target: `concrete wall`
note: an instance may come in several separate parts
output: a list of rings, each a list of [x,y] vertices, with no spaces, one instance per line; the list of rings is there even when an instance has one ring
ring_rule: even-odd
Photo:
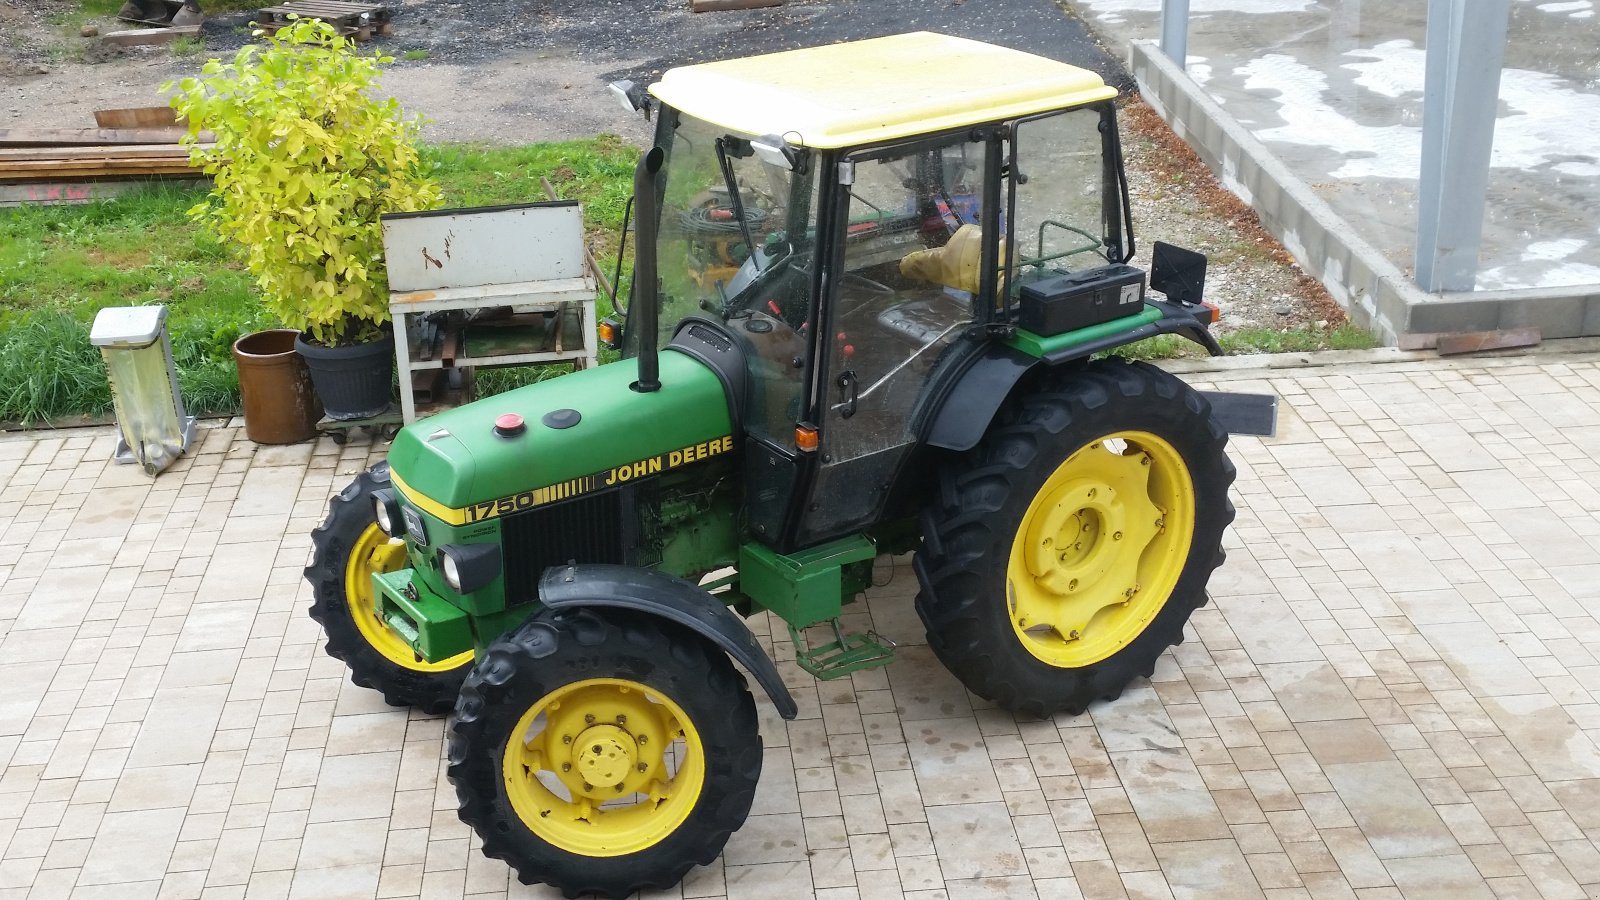
[[[1320,280],[1356,323],[1371,329],[1386,343],[1409,348],[1430,347],[1437,334],[1536,326],[1546,339],[1600,334],[1600,288],[1589,286],[1427,294],[1360,236],[1358,225],[1345,221],[1164,55],[1152,41],[1131,43],[1129,67],[1146,101],[1198,154],[1226,186],[1255,208],[1264,226],[1277,237],[1307,272]]]

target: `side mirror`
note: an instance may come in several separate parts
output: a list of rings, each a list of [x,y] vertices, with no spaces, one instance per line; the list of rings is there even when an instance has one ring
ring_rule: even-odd
[[[1201,302],[1206,277],[1207,257],[1203,254],[1156,240],[1153,246],[1150,285],[1152,289],[1163,293],[1169,301],[1191,305]]]
[[[801,174],[805,172],[806,153],[804,149],[789,144],[784,137],[776,135],[768,135],[750,140],[750,146],[755,155],[766,164]]]
[[[623,80],[609,83],[608,89],[619,101],[623,108],[630,112],[642,112],[648,119],[651,109],[651,100],[646,87],[629,80]]]

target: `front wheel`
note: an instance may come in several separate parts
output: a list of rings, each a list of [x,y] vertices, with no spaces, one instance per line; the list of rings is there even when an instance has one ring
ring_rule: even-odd
[[[1051,372],[1007,402],[978,446],[945,468],[938,501],[923,514],[925,541],[918,560],[926,582],[916,602],[935,653],[970,690],[1009,709],[1042,717],[1058,711],[1080,714],[1093,700],[1116,698],[1132,678],[1150,675],[1161,652],[1182,640],[1183,626],[1205,600],[1209,575],[1222,562],[1221,535],[1234,514],[1227,493],[1235,472],[1224,452],[1226,437],[1199,394],[1169,374],[1144,364],[1105,359],[1073,372]]]
[[[347,664],[354,684],[379,690],[390,705],[412,705],[434,715],[450,712],[473,656],[470,651],[436,663],[422,659],[382,619],[370,576],[406,566],[405,543],[389,538],[376,523],[371,494],[390,485],[388,463],[381,463],[363,473],[331,500],[329,513],[323,524],[313,531],[314,558],[304,573],[313,588],[312,618],[322,625],[327,637],[326,652]]]
[[[545,611],[487,648],[465,682],[449,730],[449,776],[457,791],[460,817],[482,837],[484,854],[510,863],[523,883],[548,882],[570,898],[586,893],[622,898],[644,888],[665,889],[677,883],[694,864],[710,864],[749,813],[761,767],[762,750],[753,698],[727,656],[699,635],[670,623],[637,614],[586,610],[557,613]]]

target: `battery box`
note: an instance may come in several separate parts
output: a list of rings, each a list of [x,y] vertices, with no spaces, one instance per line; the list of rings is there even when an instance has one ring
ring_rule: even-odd
[[[1125,264],[1113,264],[1083,271],[1060,275],[1023,285],[1020,292],[1019,327],[1042,336],[1052,336],[1139,313],[1143,310],[1145,274],[1142,270]]]

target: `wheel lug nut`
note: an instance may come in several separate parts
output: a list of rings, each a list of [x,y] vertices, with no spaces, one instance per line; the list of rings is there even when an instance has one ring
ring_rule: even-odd
[[[643,773],[648,771],[648,764],[642,762],[637,765],[637,771]]]
[[[1113,540],[1120,541],[1123,536],[1121,530],[1113,533]]]
[[[643,745],[648,742],[648,736],[642,734],[638,736],[638,744]]]
[[[563,772],[570,772],[572,767],[571,763],[569,762],[567,763],[563,763],[561,767]]]
[[[1080,632],[1075,629],[1069,632],[1069,640],[1077,640],[1080,636]]]
[[[592,724],[596,721],[596,717],[592,714],[586,714],[584,718],[587,725],[588,724]]]
[[[593,791],[593,786],[587,782],[584,782],[582,786],[582,791],[589,792]]]
[[[627,720],[627,716],[619,713],[616,717],[616,722],[620,725],[625,725]]]
[[[1077,588],[1079,583],[1077,579],[1072,579],[1069,581],[1068,590],[1071,591],[1075,591]]]
[[[563,744],[568,744],[570,745],[573,741],[573,737],[570,735],[563,735],[562,740]]]

